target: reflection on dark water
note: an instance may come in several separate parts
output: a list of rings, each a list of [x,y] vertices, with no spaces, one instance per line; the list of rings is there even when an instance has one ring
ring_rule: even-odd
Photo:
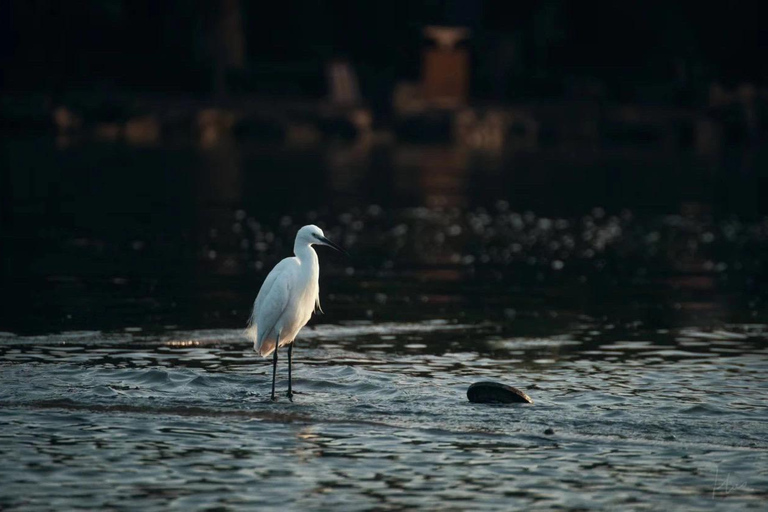
[[[761,508],[766,496],[768,330],[764,291],[768,224],[753,203],[737,216],[705,165],[688,156],[487,154],[443,147],[332,147],[327,149],[242,147],[222,139],[206,148],[131,149],[118,145],[69,146],[59,151],[41,141],[17,140],[3,145],[0,275],[4,298],[0,332],[0,448],[13,463],[1,466],[0,508],[120,508],[217,507],[387,509],[633,508]],[[324,315],[314,319],[298,340],[295,387],[303,392],[294,403],[267,401],[270,364],[256,355],[241,334],[254,296],[267,271],[290,252],[298,226],[317,223],[353,253],[349,259],[321,248]],[[488,378],[523,388],[536,401],[533,407],[491,407],[468,404],[465,395],[468,384]]]
[[[750,318],[764,309],[760,292],[766,274],[761,258],[768,236],[766,219],[712,214],[730,205],[714,201],[707,190],[716,186],[697,166],[663,154],[639,172],[637,155],[574,155],[530,154],[492,155],[459,148],[335,146],[322,153],[312,149],[239,146],[225,140],[208,148],[135,149],[117,145],[75,146],[59,151],[41,141],[16,140],[4,147],[10,165],[3,169],[4,195],[2,281],[9,297],[0,329],[23,332],[176,324],[192,327],[233,327],[242,323],[261,278],[279,259],[289,254],[297,227],[316,222],[354,251],[352,260],[324,253],[323,289],[328,291],[330,321],[366,318],[386,320],[435,318],[442,315],[503,316],[559,301],[569,309],[598,315],[618,303],[657,310],[665,320],[695,311],[700,318],[736,316]]]

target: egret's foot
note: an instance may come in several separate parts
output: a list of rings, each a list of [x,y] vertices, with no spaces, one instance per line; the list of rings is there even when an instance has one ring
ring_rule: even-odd
[[[272,402],[273,401],[276,401],[276,397],[274,393],[272,393],[270,398]]]
[[[289,390],[286,394],[287,397],[292,403],[293,399],[294,392],[293,392]]]

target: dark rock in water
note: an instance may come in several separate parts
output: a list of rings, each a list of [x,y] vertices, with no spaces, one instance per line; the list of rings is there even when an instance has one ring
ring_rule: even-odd
[[[530,397],[523,392],[513,387],[499,383],[486,381],[488,382],[478,382],[473,384],[468,388],[467,395],[470,402],[477,403],[533,403]]]
[[[547,428],[544,432],[545,435],[554,435],[555,433],[554,429],[550,428]]]

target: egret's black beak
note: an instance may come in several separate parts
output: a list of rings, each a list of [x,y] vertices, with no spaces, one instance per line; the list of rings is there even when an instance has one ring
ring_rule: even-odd
[[[335,243],[323,236],[317,235],[312,235],[317,239],[323,244],[328,246],[338,251],[347,256],[350,254],[344,249]]]

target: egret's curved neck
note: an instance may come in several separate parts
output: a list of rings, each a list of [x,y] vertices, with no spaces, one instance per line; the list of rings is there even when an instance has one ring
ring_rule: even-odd
[[[317,255],[315,251],[310,244],[296,242],[294,246],[294,253],[303,265],[311,266],[315,267],[318,266],[318,259]]]

